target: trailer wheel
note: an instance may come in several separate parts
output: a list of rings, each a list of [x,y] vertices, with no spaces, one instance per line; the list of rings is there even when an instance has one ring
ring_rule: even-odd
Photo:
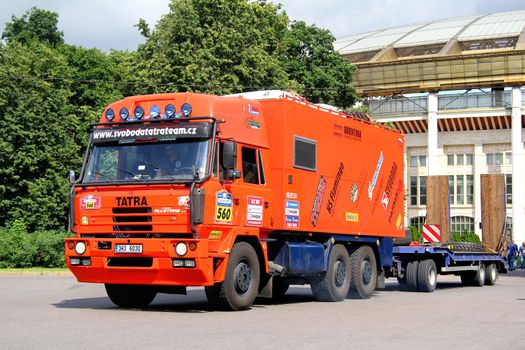
[[[487,268],[486,269],[485,281],[485,285],[495,285],[498,278],[498,272],[495,264],[489,264]]]
[[[211,287],[206,287],[205,290],[210,304],[229,310],[239,311],[250,308],[258,293],[260,277],[260,271],[258,258],[256,253],[252,246],[245,242],[238,242],[233,247],[231,251],[224,281],[221,283],[217,283]]]
[[[115,305],[125,308],[140,308],[148,306],[152,302],[156,295],[156,291],[149,286],[141,285],[110,284],[105,284],[105,288],[108,296]]]
[[[419,290],[418,289],[418,273],[419,261],[411,261],[407,264],[405,276],[406,274],[406,278],[407,284],[408,289],[415,291]]]
[[[437,271],[435,262],[431,259],[427,259],[420,262],[419,264],[417,276],[417,286],[419,291],[424,292],[432,292],[435,290],[437,283]]]
[[[369,246],[362,246],[352,252],[350,259],[352,267],[351,280],[351,295],[363,299],[370,298],[376,288],[377,278],[377,267],[375,254]]]
[[[485,283],[485,279],[486,275],[485,265],[482,263],[480,263],[477,271],[475,272],[473,277],[473,281],[472,281],[474,286],[482,287]]]
[[[343,301],[347,295],[350,286],[351,272],[350,258],[346,247],[340,244],[336,244],[332,249],[329,260],[328,271],[316,277],[312,278],[311,283],[311,289],[316,299],[320,301]]]

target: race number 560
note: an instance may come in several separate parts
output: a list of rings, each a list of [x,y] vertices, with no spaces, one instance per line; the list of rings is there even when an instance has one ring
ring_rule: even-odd
[[[218,207],[216,213],[216,220],[219,221],[231,222],[232,207]]]

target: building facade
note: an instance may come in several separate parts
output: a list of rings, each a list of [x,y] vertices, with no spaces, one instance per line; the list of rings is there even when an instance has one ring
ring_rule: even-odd
[[[390,123],[405,133],[406,225],[419,226],[425,222],[426,210],[426,177],[430,175],[446,175],[449,179],[451,232],[472,231],[482,236],[480,175],[485,174],[505,174],[507,226],[516,242],[525,242],[525,188],[524,115],[525,93],[522,87],[525,83],[525,10],[508,13],[435,21],[377,31],[340,39],[335,44],[335,48],[358,68],[355,80],[356,89],[368,106],[370,115],[378,121]]]

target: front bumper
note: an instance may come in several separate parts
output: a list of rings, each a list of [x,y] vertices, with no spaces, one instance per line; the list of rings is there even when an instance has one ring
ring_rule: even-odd
[[[180,239],[151,239],[117,238],[106,239],[92,238],[67,238],[65,247],[66,263],[79,282],[105,283],[112,284],[137,284],[175,286],[210,286],[214,284],[214,274],[213,259],[208,252],[208,240]],[[115,253],[115,244],[142,245],[142,253]],[[188,245],[193,242],[196,246],[195,250],[188,250],[184,256],[178,256],[174,248],[181,241]],[[173,267],[173,260],[181,260],[194,261],[194,267]],[[86,251],[81,254],[76,253],[74,247],[79,240],[86,244]],[[80,258],[83,263],[77,264]]]

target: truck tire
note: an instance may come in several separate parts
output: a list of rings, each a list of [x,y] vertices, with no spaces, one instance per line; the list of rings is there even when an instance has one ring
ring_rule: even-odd
[[[224,281],[211,287],[206,287],[205,290],[208,300],[212,305],[223,309],[236,311],[248,309],[250,308],[258,293],[260,278],[260,272],[259,261],[256,253],[252,246],[245,242],[238,242],[233,247],[229,259]]]
[[[437,270],[435,262],[431,259],[427,259],[420,262],[419,264],[417,276],[417,287],[420,292],[432,292],[435,290],[437,283]]]
[[[495,285],[498,278],[498,271],[495,264],[491,263],[493,264],[489,264],[486,269],[485,281],[485,285]]]
[[[419,261],[411,261],[407,263],[407,265],[405,273],[406,277],[407,287],[409,290],[416,291],[418,290],[418,273]]]
[[[105,288],[108,296],[115,305],[125,308],[140,308],[148,306],[152,302],[156,295],[156,291],[152,287],[143,285],[108,284],[105,284]]]
[[[367,299],[371,297],[376,287],[378,270],[377,270],[376,258],[372,249],[368,246],[361,246],[352,252],[350,257],[352,269],[351,273],[350,296],[362,299]]]
[[[328,271],[311,279],[311,289],[315,298],[320,301],[343,301],[347,295],[350,286],[351,272],[350,258],[346,247],[340,244],[337,244],[333,246],[329,259]]]
[[[477,271],[475,271],[474,276],[472,281],[474,286],[481,287],[485,284],[486,271],[485,266],[483,263],[480,263]]]

